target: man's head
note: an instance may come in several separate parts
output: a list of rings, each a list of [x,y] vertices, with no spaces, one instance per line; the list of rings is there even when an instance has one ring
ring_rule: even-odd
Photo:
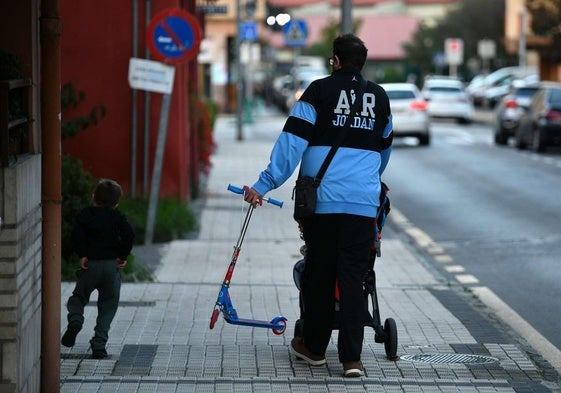
[[[98,183],[94,191],[93,197],[93,201],[94,205],[99,206],[110,208],[116,208],[122,195],[122,190],[119,184],[113,180],[107,179],[101,179]]]
[[[363,41],[353,34],[344,34],[335,38],[333,42],[333,64],[336,68],[349,67],[357,68],[357,69],[362,70],[367,58],[367,49]]]

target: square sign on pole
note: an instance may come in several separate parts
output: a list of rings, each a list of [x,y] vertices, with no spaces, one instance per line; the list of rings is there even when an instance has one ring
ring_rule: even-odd
[[[130,58],[129,63],[129,69],[128,80],[131,88],[136,89],[165,94],[171,94],[173,88],[175,67],[167,65],[157,61],[135,58]]]
[[[240,35],[242,40],[247,41],[253,41],[257,40],[258,36],[257,30],[257,26],[256,22],[252,21],[246,21],[241,23],[240,30]]]
[[[306,22],[303,20],[292,20],[283,26],[284,44],[288,47],[300,47],[305,46],[308,36],[308,30]]]
[[[462,65],[463,61],[464,44],[462,39],[454,38],[449,38],[445,40],[445,52],[447,63],[450,65]]]

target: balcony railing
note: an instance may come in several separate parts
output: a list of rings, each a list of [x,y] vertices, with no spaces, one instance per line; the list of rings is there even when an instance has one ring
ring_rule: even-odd
[[[30,136],[31,129],[30,125],[31,121],[30,110],[30,88],[32,85],[31,79],[16,79],[12,80],[4,80],[0,81],[0,164],[4,167],[9,166],[10,158],[30,151]]]

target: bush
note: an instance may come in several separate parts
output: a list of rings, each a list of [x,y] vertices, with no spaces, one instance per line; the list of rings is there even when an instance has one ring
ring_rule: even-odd
[[[69,155],[63,155],[61,164],[62,166],[62,214],[61,237],[61,256],[62,280],[73,280],[75,272],[79,265],[78,257],[73,251],[71,235],[74,218],[78,211],[84,207],[90,205],[93,191],[96,184],[95,178],[88,172],[84,170],[81,161]]]
[[[161,199],[158,203],[154,228],[154,237],[153,242],[158,243],[183,238],[190,232],[196,229],[196,219],[194,214],[186,204],[177,199]],[[119,206],[119,208],[127,218],[133,227],[135,234],[135,244],[144,244],[149,201],[145,199],[137,198],[123,198]]]

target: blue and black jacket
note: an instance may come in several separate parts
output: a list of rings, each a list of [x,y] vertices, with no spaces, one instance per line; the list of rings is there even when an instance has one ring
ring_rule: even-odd
[[[344,213],[371,217],[375,217],[378,205],[381,186],[380,177],[389,160],[393,138],[392,119],[388,97],[383,88],[372,82],[368,82],[363,95],[362,104],[358,113],[353,114],[351,125],[324,176],[319,187],[316,214]],[[299,163],[302,176],[315,177],[331,147],[337,140],[336,135],[343,127],[362,80],[362,76],[358,70],[349,67],[334,71],[330,76],[314,81],[306,90],[291,110],[282,132],[279,136],[272,150],[269,165],[260,175],[253,188],[262,195],[282,185],[293,173]]]

